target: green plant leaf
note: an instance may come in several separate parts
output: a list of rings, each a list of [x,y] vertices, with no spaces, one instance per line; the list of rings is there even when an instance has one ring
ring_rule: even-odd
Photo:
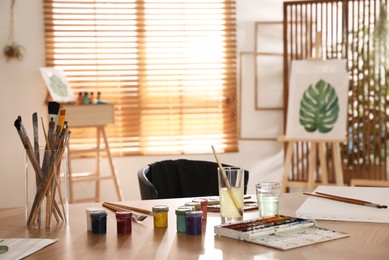
[[[338,118],[339,114],[339,110],[338,97],[333,86],[323,80],[319,80],[315,85],[309,85],[308,89],[304,93],[302,98],[300,102],[299,120],[301,125],[304,127],[307,132],[314,132],[317,130],[321,133],[326,133],[330,132],[333,128]]]

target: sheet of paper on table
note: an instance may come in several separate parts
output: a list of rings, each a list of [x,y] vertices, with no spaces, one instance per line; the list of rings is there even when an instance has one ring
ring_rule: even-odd
[[[296,212],[296,216],[302,218],[311,218],[321,220],[337,220],[346,221],[369,222],[389,223],[389,208],[377,208],[352,204],[327,199],[312,197],[308,197],[298,210]],[[313,192],[319,192],[362,200],[389,206],[389,188],[373,187],[358,187],[336,186],[320,186]]]
[[[26,257],[32,254],[53,243],[58,241],[58,239],[47,239],[27,238],[0,238],[0,245],[8,246],[8,251],[0,255],[0,260],[10,260],[21,259]]]

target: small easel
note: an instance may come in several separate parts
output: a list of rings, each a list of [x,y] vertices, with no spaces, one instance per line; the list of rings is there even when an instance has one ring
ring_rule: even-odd
[[[326,143],[330,143],[332,146],[336,186],[344,185],[343,175],[341,163],[340,142],[345,140],[331,140],[309,139],[305,139],[289,138],[283,135],[277,138],[278,141],[287,142],[287,146],[281,188],[282,192],[286,192],[289,187],[304,187],[310,189],[314,189],[315,185],[314,173],[316,168],[317,149],[319,152],[319,157],[321,173],[321,183],[324,185],[328,185],[328,173],[326,155]],[[296,143],[301,141],[310,142],[310,152],[308,172],[308,178],[307,182],[303,181],[289,181],[289,172],[291,165],[293,153],[293,148]],[[322,41],[321,32],[316,32],[315,55],[315,59],[319,59],[321,56],[321,43]]]

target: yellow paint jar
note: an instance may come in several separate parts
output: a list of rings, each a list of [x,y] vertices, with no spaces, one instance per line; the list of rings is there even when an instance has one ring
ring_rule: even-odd
[[[169,209],[168,206],[164,205],[158,205],[153,207],[152,207],[154,222],[154,227],[160,228],[164,228],[168,226],[168,213]]]

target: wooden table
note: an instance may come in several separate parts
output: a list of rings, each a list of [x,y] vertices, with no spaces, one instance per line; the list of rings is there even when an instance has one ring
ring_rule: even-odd
[[[90,207],[102,206],[96,203],[86,204],[70,204],[70,224],[49,229],[27,230],[24,225],[24,208],[0,209],[0,238],[58,238],[59,241],[31,255],[28,259],[131,259],[214,259],[313,259],[317,260],[324,259],[367,259],[371,260],[384,259],[389,259],[389,224],[333,221],[317,221],[319,226],[349,233],[350,237],[285,251],[270,248],[228,238],[215,236],[213,226],[220,224],[220,217],[218,213],[208,213],[208,219],[203,228],[203,234],[198,236],[192,236],[176,232],[176,224],[175,209],[191,199],[180,199],[120,202],[124,204],[149,209],[155,205],[164,204],[169,206],[169,228],[153,228],[153,217],[148,217],[142,224],[134,223],[131,236],[118,236],[116,232],[116,222],[114,213],[109,210],[107,231],[107,235],[94,235],[87,231],[85,208]],[[293,215],[305,198],[301,193],[287,193],[282,195],[280,214]],[[244,212],[244,220],[258,217],[258,211]]]

